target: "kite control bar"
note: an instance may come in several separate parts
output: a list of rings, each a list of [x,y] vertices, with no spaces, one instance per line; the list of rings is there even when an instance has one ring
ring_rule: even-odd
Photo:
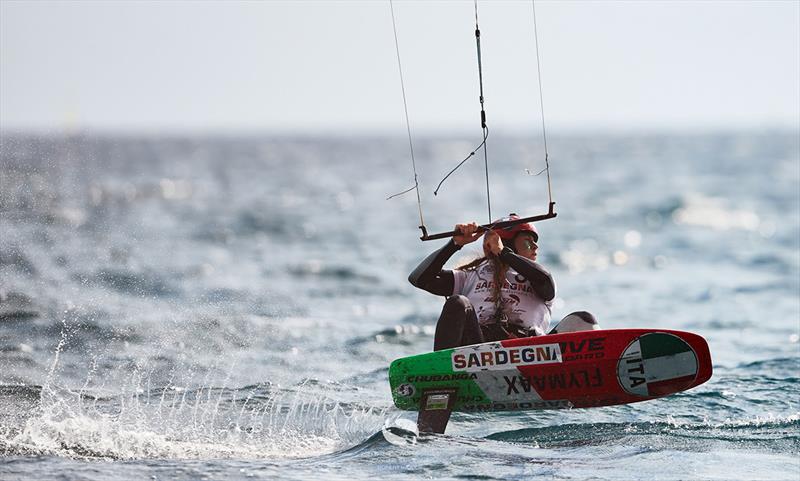
[[[496,229],[501,229],[528,222],[534,222],[554,218],[558,215],[554,210],[555,202],[550,202],[549,207],[549,212],[546,214],[499,222],[494,224],[486,224],[478,226],[478,231],[486,231]],[[448,238],[462,233],[457,230],[428,235],[425,225],[419,226],[423,235],[419,238],[424,241]]]

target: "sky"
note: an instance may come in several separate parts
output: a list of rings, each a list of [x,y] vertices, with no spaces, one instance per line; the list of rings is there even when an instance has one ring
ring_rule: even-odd
[[[406,124],[389,1],[268,1],[258,2],[172,1],[0,1],[0,130],[176,132],[385,133],[406,134]],[[800,128],[800,0],[770,1],[535,1],[545,118],[548,131],[695,130]],[[473,1],[393,1],[411,129],[415,132],[480,129]],[[531,1],[482,0],[477,3],[481,32],[485,103],[490,129],[508,133],[541,131],[541,112]]]

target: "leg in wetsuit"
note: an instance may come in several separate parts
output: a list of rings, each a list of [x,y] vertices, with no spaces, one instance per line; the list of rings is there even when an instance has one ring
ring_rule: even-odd
[[[462,295],[454,295],[447,298],[436,326],[434,341],[434,351],[481,343],[485,340],[478,322],[477,316],[473,307],[468,298]]]

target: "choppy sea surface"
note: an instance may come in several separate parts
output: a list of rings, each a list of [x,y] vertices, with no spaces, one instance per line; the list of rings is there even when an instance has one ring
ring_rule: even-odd
[[[291,479],[641,479],[798,480],[800,471],[800,145],[796,131],[694,135],[578,136],[549,139],[552,185],[558,218],[541,223],[540,261],[553,271],[559,290],[554,319],[576,310],[591,310],[605,328],[664,328],[694,331],[709,340],[715,375],[703,386],[671,397],[630,405],[580,410],[454,415],[446,434],[404,439],[384,434],[383,427],[413,417],[393,409],[386,372],[392,359],[429,351],[442,299],[412,288],[405,277],[440,242],[420,243],[415,194],[384,200],[413,184],[407,140],[375,137],[317,138],[256,136],[171,138],[104,135],[49,136],[2,133],[0,148],[0,479]],[[450,229],[456,221],[487,220],[482,159],[476,155],[432,196],[439,179],[476,146],[478,138],[438,135],[414,141],[425,219],[430,232]],[[528,137],[494,137],[489,140],[493,216],[543,213],[547,207],[547,185],[540,141]]]

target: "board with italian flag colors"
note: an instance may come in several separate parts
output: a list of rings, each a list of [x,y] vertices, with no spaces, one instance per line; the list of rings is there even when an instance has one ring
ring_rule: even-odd
[[[395,406],[405,410],[419,410],[421,400],[425,400],[424,410],[446,409],[454,411],[501,411],[596,407],[638,402],[665,396],[690,389],[709,380],[713,372],[709,349],[706,340],[695,334],[673,330],[621,329],[585,331],[492,342],[450,349],[398,359],[390,365],[389,378]]]

